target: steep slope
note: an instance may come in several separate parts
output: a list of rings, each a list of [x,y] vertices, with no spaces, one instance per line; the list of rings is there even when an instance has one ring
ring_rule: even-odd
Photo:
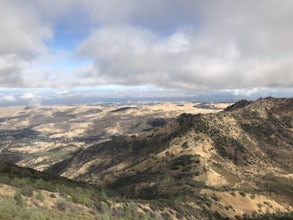
[[[68,179],[39,172],[32,169],[19,167],[8,163],[0,162],[0,219],[83,219],[92,219],[95,217],[101,216],[103,213],[96,209],[95,206],[102,205],[106,201],[102,194],[100,189],[89,186],[88,184],[78,183]]]
[[[111,196],[101,189],[84,183],[76,182],[60,177],[54,176],[27,168],[19,167],[11,164],[0,162],[0,219],[11,220],[19,219],[28,220],[51,220],[60,219],[64,220],[71,219],[85,220],[98,219],[111,219],[115,220],[128,219],[176,219],[182,213],[189,212],[201,219],[207,219],[211,216],[217,214],[212,212],[204,212],[192,209],[188,207],[178,211],[171,205],[165,202],[159,203],[140,200],[141,201],[132,200]]]
[[[212,114],[198,115],[184,114],[165,125],[136,135],[117,137],[111,141],[95,145],[77,153],[70,159],[52,167],[49,171],[74,179],[86,181],[113,189],[125,196],[129,197],[151,199],[169,199],[180,198],[179,204],[196,207],[201,210],[210,210],[218,213],[224,217],[234,218],[241,215],[258,216],[267,213],[292,212],[293,178],[292,172],[293,144],[293,99],[283,99],[267,98],[251,102],[240,101],[222,112]]]

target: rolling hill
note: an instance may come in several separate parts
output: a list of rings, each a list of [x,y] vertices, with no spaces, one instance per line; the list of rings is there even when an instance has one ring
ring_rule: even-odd
[[[42,171],[55,164],[66,159],[70,158],[72,153],[91,146],[96,143],[108,141],[113,137],[120,135],[138,133],[144,130],[154,128],[166,123],[171,119],[185,112],[196,114],[197,113],[206,113],[217,112],[227,106],[227,104],[205,104],[205,108],[194,103],[177,104],[169,103],[161,103],[149,105],[123,105],[119,106],[106,105],[52,106],[41,106],[29,107],[25,106],[5,107],[0,107],[0,160],[8,162]]]
[[[95,185],[102,186],[112,190],[127,198],[161,200],[159,199],[175,200],[179,198],[178,204],[188,204],[202,210],[208,209],[225,217],[233,218],[244,215],[251,216],[263,215],[267,213],[283,213],[292,212],[293,196],[292,162],[293,154],[293,120],[293,99],[278,99],[270,97],[253,102],[241,101],[227,108],[221,112],[209,114],[184,114],[162,126],[136,134],[119,136],[110,141],[94,145],[77,153],[69,159],[51,167],[48,171],[72,179],[85,181]]]
[[[87,142],[88,146],[71,152],[69,156],[47,166],[45,173],[4,163],[0,165],[1,179],[0,208],[0,214],[7,213],[7,207],[20,207],[26,213],[32,210],[38,215],[50,216],[50,212],[56,210],[57,216],[65,210],[64,218],[73,219],[106,219],[265,219],[291,219],[293,210],[293,163],[293,98],[285,99],[269,97],[252,102],[242,100],[228,107],[223,111],[204,114],[193,114],[185,113],[175,118],[152,120],[153,124],[147,128],[121,134],[100,142]],[[131,114],[129,108],[118,108],[107,114]],[[41,197],[40,193],[45,198],[41,201],[36,197]],[[25,201],[24,207],[19,201]],[[33,186],[26,190],[26,185]]]

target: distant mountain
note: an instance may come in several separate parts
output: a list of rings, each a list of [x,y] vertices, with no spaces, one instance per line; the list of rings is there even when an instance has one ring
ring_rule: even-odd
[[[258,88],[236,89],[213,90],[202,92],[195,92],[177,89],[163,89],[146,86],[130,87],[111,86],[107,87],[86,87],[67,89],[68,90],[60,89],[36,88],[16,88],[12,89],[0,87],[0,106],[17,106],[26,105],[29,107],[33,107],[43,105],[74,105],[89,104],[93,105],[97,104],[106,105],[121,105],[142,103],[173,102],[184,102],[188,101],[201,102],[235,102],[241,99],[254,100],[263,97],[274,95],[274,97],[292,97],[293,93],[293,88],[266,88],[268,87]]]
[[[198,210],[207,210],[224,218],[249,217],[254,218],[270,214],[275,216],[292,213],[293,197],[293,159],[293,98],[273,98],[269,97],[252,102],[242,101],[236,103],[219,113],[194,115],[190,114],[184,114],[162,126],[134,135],[119,136],[110,141],[94,145],[77,153],[68,159],[51,167],[49,171],[72,179],[84,181],[113,190],[121,195],[130,198],[174,201],[173,207],[192,207]],[[195,213],[185,213],[188,219],[196,218]],[[179,213],[184,214],[184,208]]]

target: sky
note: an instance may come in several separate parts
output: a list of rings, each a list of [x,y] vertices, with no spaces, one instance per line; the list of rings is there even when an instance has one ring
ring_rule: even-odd
[[[293,78],[293,0],[287,0],[133,0],[0,0],[0,88],[52,88],[65,89],[119,85],[125,87],[148,86],[163,89],[183,89],[194,93],[213,90],[224,90],[243,91],[240,89],[271,88],[289,89],[292,96]]]

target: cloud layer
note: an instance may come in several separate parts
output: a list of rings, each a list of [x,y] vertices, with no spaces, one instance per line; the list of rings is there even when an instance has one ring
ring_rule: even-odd
[[[274,0],[245,1],[225,0],[221,1],[211,0],[200,1],[176,0],[154,0],[142,1],[130,0],[120,1],[66,0],[62,1],[52,0],[37,1],[31,0],[23,4],[15,0],[0,2],[0,87],[58,87],[91,86],[109,84],[134,85],[153,85],[164,88],[181,88],[196,91],[215,89],[230,89],[260,87],[293,87],[293,48],[291,44],[293,37],[293,2],[289,0],[278,1]],[[73,47],[64,49],[58,42],[62,37],[62,32],[66,36],[75,33],[78,37]],[[67,67],[59,68],[62,61]]]

